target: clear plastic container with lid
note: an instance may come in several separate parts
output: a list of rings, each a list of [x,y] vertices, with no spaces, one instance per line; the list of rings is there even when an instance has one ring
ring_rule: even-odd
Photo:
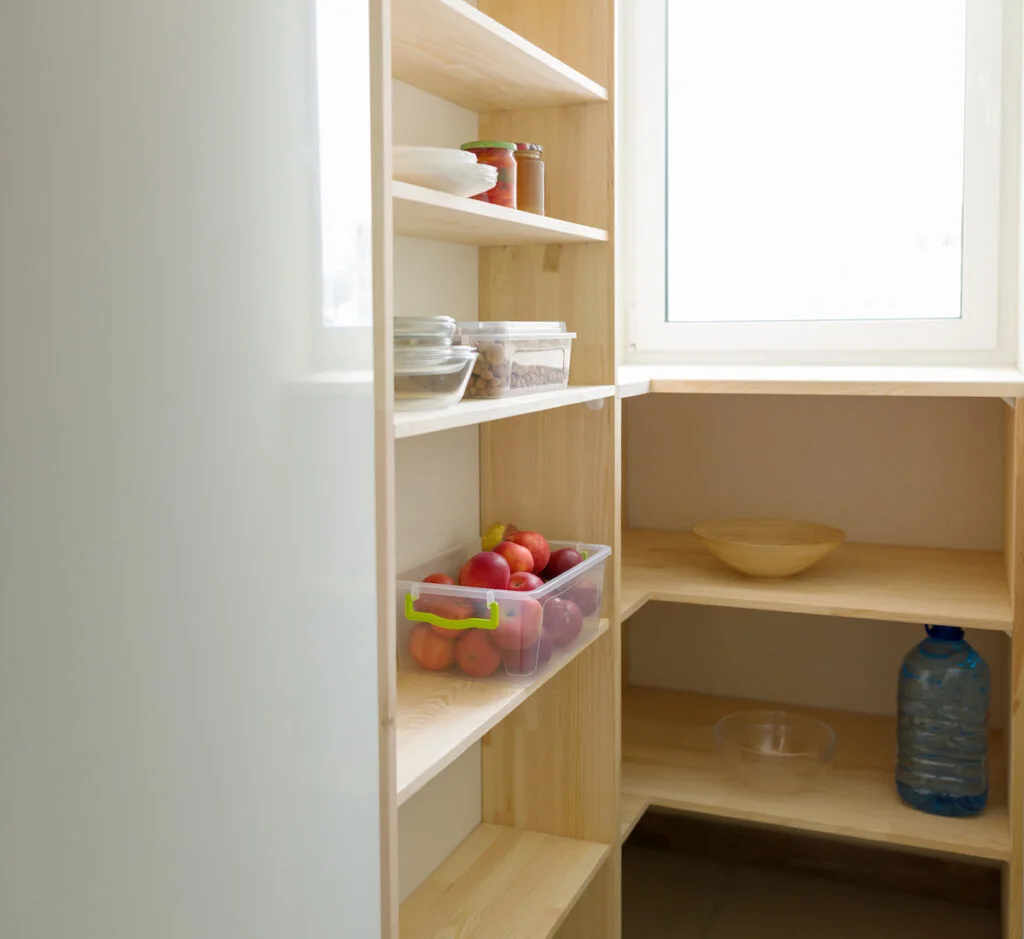
[[[435,316],[431,317],[395,317],[393,329],[395,347],[438,347],[451,346],[455,335],[456,322],[453,318],[445,316]]]
[[[461,322],[457,324],[457,342],[477,347],[477,354],[465,397],[478,398],[501,397],[563,388],[568,384],[572,341],[576,335],[567,331],[564,322]]]
[[[469,347],[440,345],[396,346],[394,353],[394,405],[396,410],[408,410],[426,408],[443,408],[456,403],[462,398],[476,358],[476,350]]]

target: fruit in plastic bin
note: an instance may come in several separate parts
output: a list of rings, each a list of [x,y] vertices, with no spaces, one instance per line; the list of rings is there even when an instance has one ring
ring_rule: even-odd
[[[534,558],[527,547],[512,542],[504,541],[495,548],[495,552],[505,558],[513,574],[524,572],[532,572],[534,564]]]
[[[543,611],[539,602],[531,598],[508,600],[501,605],[499,612],[499,622],[491,637],[494,643],[500,648],[506,650],[520,650],[536,643],[541,633]]]
[[[500,652],[487,637],[486,630],[472,629],[454,643],[454,653],[456,661],[463,672],[470,677],[486,677],[493,674],[498,668],[502,661]]]
[[[545,579],[550,580],[566,572],[581,563],[583,559],[581,554],[577,550],[566,547],[551,553],[549,561],[543,573]]]
[[[500,555],[494,552],[479,552],[469,559],[463,566],[459,575],[459,584],[463,586],[504,590],[508,588],[511,571],[507,561]]]
[[[566,646],[578,637],[582,629],[583,623],[583,615],[578,607],[573,601],[558,597],[550,600],[545,604],[543,614],[543,627],[554,647],[558,648]]]
[[[562,597],[576,603],[584,617],[590,616],[597,611],[599,604],[599,592],[595,583],[587,579],[582,579],[563,593]]]
[[[518,591],[531,591],[543,586],[544,582],[539,576],[530,572],[518,572],[512,574],[509,584],[509,590]]]
[[[550,547],[547,541],[540,533],[532,531],[517,531],[510,535],[506,535],[506,540],[525,547],[529,550],[534,560],[532,572],[539,575],[548,565],[551,554]]]
[[[431,583],[445,585],[455,585],[455,580],[449,575],[442,573],[433,573],[422,579],[424,583]]]
[[[445,670],[452,665],[456,657],[455,642],[451,639],[438,636],[427,624],[418,624],[411,632],[409,636],[409,652],[416,663],[421,667],[428,670]]]
[[[537,643],[521,650],[511,650],[503,652],[503,659],[508,672],[520,675],[529,674],[545,665],[552,658],[553,648],[551,641],[546,634],[542,632]]]
[[[493,551],[502,541],[506,540],[508,536],[519,531],[515,525],[503,523],[496,523],[488,528],[481,538],[482,551]]]

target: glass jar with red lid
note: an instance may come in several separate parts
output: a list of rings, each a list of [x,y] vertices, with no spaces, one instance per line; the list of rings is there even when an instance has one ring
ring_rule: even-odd
[[[462,145],[461,149],[475,153],[478,163],[493,166],[498,170],[497,184],[491,189],[472,198],[513,209],[517,208],[517,165],[515,155],[516,143],[504,141],[474,141]]]

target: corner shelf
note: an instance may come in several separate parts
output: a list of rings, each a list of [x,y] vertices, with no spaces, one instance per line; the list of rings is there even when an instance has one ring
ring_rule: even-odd
[[[473,111],[533,108],[570,104],[607,101],[607,90],[462,0],[392,0],[392,76]]]
[[[480,246],[504,246],[541,244],[607,242],[607,231],[548,217],[503,207],[469,198],[464,198],[398,181],[392,181],[392,188],[395,235]]]
[[[999,552],[846,543],[822,562],[800,575],[776,582],[746,578],[711,556],[689,532],[623,531],[620,614],[625,619],[650,600],[915,623],[948,623],[963,627],[1011,632],[1013,620],[1004,559]]]
[[[692,693],[631,687],[623,689],[622,730],[623,769],[622,778],[623,799],[646,800],[653,806],[811,832],[842,838],[993,861],[1009,861],[1011,844],[1001,735],[994,734],[990,744],[990,802],[980,817],[964,819],[943,818],[916,811],[900,803],[893,782],[896,729],[893,717],[804,709],[830,724],[837,733],[836,760],[819,784],[806,791],[790,795],[761,793],[746,787],[727,772],[714,748],[713,727],[719,718],[733,711],[774,705]]]
[[[420,671],[399,671],[397,678],[397,795],[399,806],[417,792],[587,648],[603,636],[608,635],[608,620],[601,620],[598,629],[585,636],[581,643],[554,657],[545,669],[533,678],[473,680],[448,673],[431,673]]]
[[[606,845],[484,823],[477,827],[402,905],[399,914],[399,939],[439,939],[446,936],[461,939],[548,939],[557,929],[607,857],[610,848]]]
[[[395,438],[412,437],[439,431],[478,424],[581,403],[596,401],[615,396],[615,386],[571,386],[565,389],[510,397],[480,400],[464,400],[448,408],[396,412],[394,416]]]

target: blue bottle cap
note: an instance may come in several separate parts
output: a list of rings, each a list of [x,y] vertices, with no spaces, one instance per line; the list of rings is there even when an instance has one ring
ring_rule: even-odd
[[[937,640],[954,641],[959,641],[963,639],[965,634],[963,628],[943,625],[926,625],[925,628],[929,637]]]

